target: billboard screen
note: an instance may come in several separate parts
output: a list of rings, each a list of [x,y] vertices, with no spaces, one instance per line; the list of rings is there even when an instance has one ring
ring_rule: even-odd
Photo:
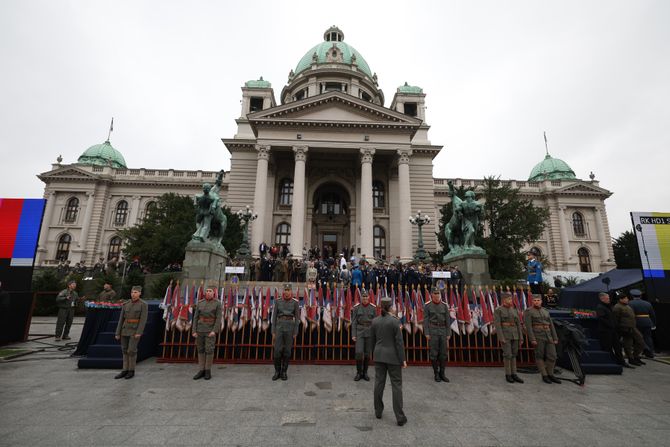
[[[642,264],[643,279],[648,296],[664,302],[670,302],[670,213],[654,212],[632,212],[631,217],[636,236]]]
[[[24,339],[27,333],[32,305],[31,285],[34,260],[36,252],[45,203],[45,199],[10,199],[0,198],[0,279],[3,291],[8,292],[0,303],[0,344]]]

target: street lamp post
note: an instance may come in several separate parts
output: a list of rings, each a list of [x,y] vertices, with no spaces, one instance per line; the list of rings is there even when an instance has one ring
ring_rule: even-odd
[[[412,225],[417,225],[419,234],[418,235],[418,247],[414,259],[417,261],[426,261],[429,257],[424,248],[422,233],[422,226],[430,222],[430,217],[426,214],[421,214],[421,210],[418,210],[415,216],[410,216],[409,220]]]
[[[241,222],[242,226],[243,240],[237,252],[237,256],[243,259],[247,259],[251,258],[251,254],[249,244],[249,224],[257,218],[257,214],[252,211],[248,204],[245,209],[238,210],[237,215]]]

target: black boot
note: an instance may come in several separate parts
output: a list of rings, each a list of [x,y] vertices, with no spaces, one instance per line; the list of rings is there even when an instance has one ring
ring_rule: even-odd
[[[363,363],[363,371],[362,378],[366,381],[370,381],[370,377],[368,375],[368,368],[369,360],[368,358],[364,358]]]
[[[206,380],[210,380],[211,378],[211,370],[205,370],[204,375],[204,379]]]
[[[126,374],[125,379],[132,379],[134,377],[135,373],[135,371],[133,370],[131,370]]]
[[[561,380],[556,377],[552,375],[548,375],[549,379],[552,383],[559,384],[561,383]]]
[[[514,382],[520,383],[524,383],[524,381],[516,374],[512,374],[511,377],[512,378]]]
[[[121,379],[125,377],[128,373],[128,371],[126,370],[124,370],[122,371],[113,378],[116,379]]]
[[[354,381],[360,381],[362,377],[362,363],[360,360],[356,360],[356,370],[357,370],[356,374],[354,378]]]
[[[437,360],[431,360],[432,368],[433,366],[434,375],[434,379],[436,382],[440,382],[441,380],[439,373]]]
[[[281,377],[282,363],[281,359],[275,357],[274,362],[275,372],[273,376],[272,375],[272,380],[275,381],[279,379]]]
[[[442,360],[439,365],[439,376],[442,382],[449,382],[449,380],[445,375],[445,363],[447,363],[443,360]]]
[[[280,375],[281,380],[285,381],[288,379],[287,374],[287,372],[289,360],[288,358],[284,358],[282,363],[281,372],[281,377]]]
[[[542,380],[543,382],[548,384],[552,384],[552,382],[548,376],[542,376]]]
[[[506,381],[509,383],[514,383],[514,381],[511,375],[506,375],[505,378],[506,376]]]
[[[200,370],[193,378],[193,380],[198,380],[204,377],[205,377],[205,372],[204,370]]]

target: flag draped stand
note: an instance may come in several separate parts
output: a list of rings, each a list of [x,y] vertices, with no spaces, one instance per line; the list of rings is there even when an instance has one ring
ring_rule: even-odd
[[[275,299],[281,299],[280,290],[274,285],[263,286],[242,283],[224,285],[217,293],[216,299],[222,300],[222,329],[216,340],[215,363],[246,363],[272,364],[273,347],[270,323]],[[299,364],[355,364],[354,344],[350,333],[351,305],[358,297],[359,291],[335,284],[330,288],[318,289],[311,292],[302,286],[294,293],[307,317],[305,322],[299,321],[300,327],[294,344],[293,361]],[[449,305],[454,320],[452,336],[448,344],[448,365],[453,366],[502,366],[502,355],[492,323],[493,310],[499,305],[497,296],[504,290],[497,288],[471,286],[460,292],[454,289],[444,291],[443,301]],[[162,305],[166,326],[158,362],[171,363],[196,363],[195,340],[191,335],[189,325],[177,324],[180,316],[192,314],[197,300],[201,295],[200,290],[178,283],[168,285]],[[370,289],[370,297],[395,296],[396,311],[402,312],[403,334],[408,362],[415,365],[430,365],[428,344],[423,333],[423,305],[430,295],[428,290],[405,290],[400,286],[400,290]],[[526,341],[519,352],[518,365],[525,366],[533,363],[533,350]],[[512,289],[518,311],[522,312],[527,305],[529,293],[521,289]]]

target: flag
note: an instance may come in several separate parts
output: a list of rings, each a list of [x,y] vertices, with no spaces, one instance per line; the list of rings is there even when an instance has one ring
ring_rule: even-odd
[[[451,328],[453,333],[461,335],[460,334],[458,318],[458,308],[455,294],[454,293],[454,288],[455,287],[451,286],[448,297],[448,302],[449,312],[451,320]]]
[[[302,325],[302,330],[304,331],[307,327],[308,321],[307,323],[307,318],[305,306],[306,302],[306,295],[303,295],[302,304],[300,307],[300,318]],[[301,300],[299,294],[300,290],[299,288],[296,292],[295,296],[298,301],[300,305]]]
[[[163,320],[167,322],[169,318],[170,312],[171,301],[172,287],[172,280],[170,280],[169,284],[166,290],[163,301],[160,306],[163,310]]]
[[[271,299],[271,291],[270,286],[266,288],[265,298],[263,302],[261,315],[262,325],[262,330],[265,331],[269,328],[269,311]]]
[[[178,280],[174,288],[173,287],[172,304],[172,311],[170,325],[172,330],[174,328],[178,319],[181,308],[180,299],[180,284]]]
[[[479,296],[480,306],[482,310],[482,325],[481,330],[484,336],[488,336],[490,332],[490,328],[493,323],[493,315],[488,305],[487,300],[481,287],[479,287]],[[488,288],[487,291],[488,294]]]
[[[326,299],[323,311],[323,325],[327,332],[331,332],[333,328],[332,311],[331,299],[331,295],[330,288],[327,288]],[[335,293],[337,294],[337,289],[335,289]]]

